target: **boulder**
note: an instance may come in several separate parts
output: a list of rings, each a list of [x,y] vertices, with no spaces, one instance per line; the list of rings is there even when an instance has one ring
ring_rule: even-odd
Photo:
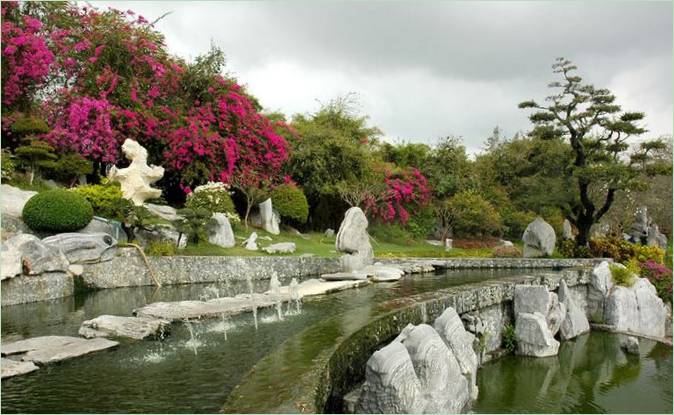
[[[553,336],[548,327],[545,316],[537,312],[532,313],[521,313],[516,316],[516,325],[515,329],[517,340],[517,353],[526,356],[542,357],[553,356],[558,353],[559,343]]]
[[[3,244],[1,249],[2,265],[2,279],[10,278],[20,274],[35,275],[46,272],[59,271],[67,271],[69,264],[68,260],[58,247],[55,247],[43,242],[33,235],[27,234],[19,234],[9,239]]]
[[[94,352],[111,348],[117,346],[117,342],[99,338],[89,340],[76,337],[60,336],[44,336],[7,343],[3,343],[1,351],[3,357],[12,355],[26,362],[32,362],[38,365],[54,363]]]
[[[478,362],[478,358],[473,348],[473,344],[475,340],[475,336],[464,328],[462,320],[453,308],[449,307],[434,321],[433,327],[438,333],[449,349],[453,353],[459,364],[462,374],[466,378],[471,389],[471,399],[476,399],[478,391],[476,381]]]
[[[149,203],[143,205],[154,215],[166,220],[170,221],[174,221],[182,217],[182,216],[178,214],[176,209],[170,206],[166,205],[160,205]]]
[[[538,312],[546,317],[552,305],[552,298],[546,286],[540,285],[527,285],[519,284],[515,286],[513,299],[514,315],[516,316],[521,313],[531,313]]]
[[[91,222],[84,228],[76,232],[79,233],[93,234],[98,233],[106,233],[112,236],[119,243],[124,243],[128,241],[128,237],[120,222],[113,220],[100,217],[94,216]]]
[[[83,266],[80,264],[71,264],[68,268],[68,272],[73,275],[76,276],[80,276],[83,274],[84,270]]]
[[[217,212],[213,214],[211,223],[207,227],[208,241],[212,244],[225,248],[232,248],[236,243],[233,231],[228,218],[224,213]]]
[[[558,293],[559,302],[563,304],[566,308],[566,313],[560,327],[560,338],[563,340],[567,340],[578,336],[579,335],[590,331],[589,323],[585,314],[572,298],[571,293],[564,279],[562,279],[559,286]]]
[[[138,340],[153,338],[161,339],[168,330],[170,326],[170,322],[166,320],[141,317],[129,317],[109,315],[102,315],[91,320],[87,320],[82,323],[78,333],[85,338],[106,337],[125,337]]]
[[[609,268],[609,262],[603,260],[603,262],[593,268],[593,269],[588,286],[587,302],[588,306],[587,313],[589,321],[597,323],[604,323],[604,318],[605,300],[610,290],[613,286],[613,282],[611,272]]]
[[[135,228],[134,231],[135,237],[142,246],[146,246],[153,241],[169,241],[175,244],[180,249],[187,247],[187,237],[185,234],[181,234],[172,224],[152,224],[152,225],[148,225],[142,228]]]
[[[259,213],[261,222],[261,227],[268,232],[274,235],[280,234],[280,216],[278,212],[273,209],[272,202],[271,198],[268,199],[258,205],[259,209]]]
[[[23,190],[3,183],[0,187],[0,192],[2,196],[0,199],[0,212],[4,220],[5,215],[17,218],[21,218],[23,209],[27,201],[38,193],[36,192]]]
[[[357,254],[344,254],[340,259],[342,269],[346,272],[350,272],[360,270],[366,266],[369,261],[365,258]]]
[[[87,263],[92,263],[110,260],[114,255],[117,242],[113,237],[106,233],[94,233],[90,234],[74,233],[63,233],[45,238],[41,241],[45,244],[61,250],[65,255],[70,263],[80,264]]]
[[[257,251],[258,247],[256,241],[258,237],[258,236],[256,232],[252,232],[248,238],[242,243],[245,249],[253,251]]]
[[[564,239],[573,240],[574,238],[573,229],[571,224],[569,220],[565,219],[563,223],[563,237]]]
[[[31,234],[35,234],[36,232],[31,230],[22,220],[20,217],[14,216],[7,214],[2,214],[0,223],[1,227],[1,232],[0,237],[3,242],[8,239],[18,234],[25,233]]]
[[[296,249],[296,244],[293,242],[285,242],[281,243],[278,243],[270,245],[266,247],[262,248],[262,250],[270,254],[278,254],[276,253],[287,254],[294,253]]]
[[[514,247],[514,245],[511,241],[505,240],[501,240],[501,246],[510,247]]]
[[[647,241],[649,230],[651,224],[651,220],[648,215],[647,211],[647,207],[641,206],[636,209],[634,221],[631,228],[630,233],[633,242],[638,243],[644,243]]]
[[[633,336],[621,335],[620,338],[620,348],[629,354],[638,355],[640,354],[639,345],[639,339]]]
[[[163,167],[147,165],[147,159],[148,155],[147,150],[134,140],[126,139],[122,146],[122,150],[126,158],[132,161],[128,167],[119,169],[114,165],[108,173],[108,178],[112,181],[120,181],[123,197],[130,200],[137,206],[142,206],[145,200],[157,198],[161,197],[161,190],[153,188],[150,186],[163,177],[164,171]]]
[[[0,364],[1,370],[1,378],[3,379],[11,377],[26,374],[38,370],[38,366],[37,366],[32,362],[26,362],[13,360],[11,359],[1,358]]]
[[[441,337],[430,325],[422,324],[416,326],[408,326],[398,338],[407,350],[420,383],[423,396],[426,403],[423,413],[460,413],[470,400],[471,388],[469,381],[463,374],[460,364],[454,354],[450,350]]]
[[[658,296],[654,287],[647,278],[641,278],[631,287],[615,286],[609,295],[606,302],[606,323],[613,326],[618,330],[631,332],[637,334],[661,338],[665,336],[666,331],[665,326],[667,318],[667,310],[663,302]]]
[[[523,257],[537,257],[548,256],[552,254],[554,250],[556,241],[555,229],[539,216],[535,220],[528,225],[523,234],[522,239],[524,243]]]
[[[367,231],[368,222],[366,216],[360,208],[356,207],[348,209],[338,231],[335,244],[336,250],[352,256],[356,256],[358,260],[362,259],[362,266],[372,264],[374,255]],[[356,260],[350,257],[351,265],[356,264]]]
[[[362,387],[360,396],[356,405],[356,413],[421,413],[425,407],[425,401],[422,396],[421,384],[415,372],[413,364],[407,349],[402,343],[395,341],[375,352],[368,360],[366,366],[365,381]]]

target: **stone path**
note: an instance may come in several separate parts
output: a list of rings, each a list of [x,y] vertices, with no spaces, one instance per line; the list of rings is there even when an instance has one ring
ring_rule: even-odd
[[[162,337],[169,329],[170,321],[159,319],[151,318],[116,316],[112,315],[103,315],[94,319],[83,322],[79,330],[79,334],[85,338],[106,337],[125,337],[138,340],[150,338]]]

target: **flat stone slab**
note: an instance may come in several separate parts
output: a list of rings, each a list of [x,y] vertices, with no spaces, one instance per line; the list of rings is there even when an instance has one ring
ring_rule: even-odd
[[[81,356],[87,354],[111,348],[117,346],[118,342],[100,338],[91,339],[89,340],[76,337],[62,336],[43,336],[34,338],[3,344],[1,350],[2,356],[16,355],[20,355],[22,361],[27,362],[32,362],[39,365],[57,362]]]
[[[38,366],[31,362],[17,361],[10,359],[2,358],[0,364],[0,369],[2,379],[25,374],[38,370]]]
[[[79,330],[80,335],[86,338],[107,337],[125,337],[140,340],[150,338],[154,338],[163,337],[164,333],[168,332],[170,322],[166,320],[141,317],[131,317],[108,315],[103,315],[94,319],[83,322]]]
[[[320,275],[322,280],[329,281],[338,281],[361,280],[367,280],[368,274],[364,272],[358,271],[353,271],[349,272],[341,272],[325,274]]]

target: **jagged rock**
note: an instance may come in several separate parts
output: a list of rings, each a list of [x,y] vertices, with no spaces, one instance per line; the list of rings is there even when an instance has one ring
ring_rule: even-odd
[[[631,288],[617,285],[612,288],[606,300],[605,319],[606,324],[614,326],[616,330],[631,332],[637,334],[661,338],[665,336],[665,322],[667,318],[667,312],[663,302],[657,295],[655,288],[646,278],[640,278]]]
[[[29,361],[39,365],[57,362],[117,346],[119,343],[107,339],[97,338],[89,340],[75,337],[61,336],[43,336],[4,344],[3,342],[1,352],[3,356],[16,355],[23,361]]]
[[[38,366],[31,362],[27,362],[19,361],[3,358],[0,359],[1,375],[2,379],[25,374],[38,370]]]
[[[630,233],[633,242],[646,242],[648,236],[650,224],[651,221],[648,215],[646,206],[642,206],[637,208],[635,212],[635,217]]]
[[[51,271],[66,271],[69,265],[68,260],[60,250],[56,247],[51,246],[39,240],[36,236],[28,234],[19,234],[7,240],[2,246],[1,254],[2,262],[2,279],[10,278],[20,274],[35,275]]]
[[[25,233],[31,234],[35,234],[36,232],[32,230],[24,223],[20,217],[18,217],[3,213],[0,220],[1,230],[0,237],[3,242],[8,239],[18,234]]]
[[[144,206],[154,215],[166,220],[170,221],[174,221],[182,217],[182,216],[178,214],[176,209],[170,206],[166,205],[159,205],[150,203],[146,203]]]
[[[481,356],[478,356],[480,360],[486,357],[486,354],[498,350],[501,346],[504,325],[509,323],[508,314],[504,309],[502,305],[498,304],[474,312],[464,313],[461,317],[467,330],[483,341]],[[480,340],[475,340],[478,345]]]
[[[166,320],[140,317],[128,317],[109,315],[103,315],[91,320],[87,320],[82,323],[78,333],[85,338],[106,337],[126,337],[139,340],[150,338],[162,338],[169,328],[170,322]]]
[[[547,325],[545,316],[537,312],[532,313],[521,313],[516,316],[516,325],[515,329],[517,338],[518,349],[516,353],[526,356],[542,357],[553,356],[558,353],[559,346],[559,342],[555,340]]]
[[[268,199],[258,205],[259,209],[259,213],[261,222],[261,227],[268,232],[274,235],[280,234],[280,228],[279,230],[280,220],[280,216],[277,211],[273,210],[272,201],[269,197]]]
[[[114,255],[117,242],[112,236],[106,233],[83,234],[81,233],[63,233],[45,238],[41,241],[45,244],[54,248],[59,249],[63,252],[70,263],[90,263],[110,260]]]
[[[609,262],[604,261],[595,267],[594,266],[588,287],[587,302],[588,306],[587,313],[589,321],[597,323],[604,323],[604,318],[605,300],[610,290],[613,286],[613,282],[611,272],[609,268]]]
[[[373,250],[369,240],[369,236],[367,232],[368,221],[365,215],[361,209],[357,207],[353,207],[348,209],[338,231],[335,244],[336,250],[350,255],[342,259],[345,266],[345,270],[355,270],[367,265],[372,264],[374,256]]]
[[[262,249],[266,252],[270,254],[275,254],[280,253],[285,254],[294,253],[296,249],[296,244],[292,242],[285,242],[273,244],[263,248]]]
[[[569,220],[565,219],[563,223],[563,238],[571,240],[574,239],[573,231],[572,226]]]
[[[394,341],[373,354],[367,362],[365,379],[356,408],[357,413],[422,413],[426,403],[422,396],[421,384],[415,372],[413,364],[407,349],[402,343]]]
[[[560,338],[563,340],[567,340],[578,336],[579,335],[590,331],[589,323],[585,314],[581,308],[576,303],[573,299],[565,281],[566,280],[561,279],[558,291],[558,296],[560,303],[564,304],[566,308],[566,313],[560,327]]]
[[[406,348],[412,361],[413,366],[421,385],[421,389],[426,402],[423,412],[428,413],[459,413],[470,400],[471,387],[468,379],[463,376],[461,367],[454,354],[450,350],[441,337],[432,327],[426,324],[421,324],[417,326],[408,326],[398,338]]]
[[[516,316],[521,313],[531,313],[538,312],[545,316],[546,316],[552,304],[552,299],[546,286],[540,285],[525,285],[519,284],[515,286],[513,301],[514,315]]]
[[[461,373],[466,378],[471,389],[471,399],[476,399],[478,391],[476,380],[478,363],[478,359],[473,347],[475,336],[471,333],[465,330],[461,319],[453,308],[449,307],[434,321],[433,327],[439,334],[442,339],[456,358],[461,369]]]
[[[207,228],[208,239],[209,243],[225,248],[232,248],[236,243],[233,231],[228,218],[225,214],[218,212],[213,214],[212,218],[213,220]]]
[[[554,337],[560,329],[561,325],[565,318],[567,310],[565,304],[561,303],[558,299],[557,293],[549,293],[551,300],[551,304],[546,317],[546,321],[551,332]]]
[[[0,187],[0,192],[2,196],[0,199],[0,212],[4,220],[5,215],[20,218],[24,207],[28,200],[38,193],[36,192],[23,190],[3,183]]]
[[[639,347],[639,341],[637,337],[631,336],[622,335],[620,338],[620,348],[629,354],[639,355],[640,352]]]
[[[100,217],[94,216],[91,222],[84,228],[76,232],[79,233],[91,234],[102,233],[106,233],[110,235],[119,243],[128,242],[128,237],[125,231],[124,231],[120,222]]]
[[[548,256],[552,254],[555,248],[556,238],[554,230],[547,222],[540,217],[537,217],[534,221],[529,224],[525,230],[522,237],[524,244],[523,257],[535,257]]]
[[[164,171],[164,167],[154,166],[148,166],[147,161],[148,154],[147,150],[134,140],[126,139],[122,146],[122,150],[126,158],[132,161],[128,167],[119,169],[115,166],[109,171],[108,178],[112,181],[117,181],[121,183],[121,187],[124,198],[131,200],[136,206],[142,206],[145,200],[157,198],[161,197],[161,190],[153,188],[150,186],[163,177]]]
[[[148,225],[142,228],[135,228],[134,231],[135,237],[142,246],[147,246],[151,241],[163,242],[168,241],[173,243],[180,249],[187,247],[187,237],[185,234],[181,234],[172,224],[153,224],[152,225]]]
[[[257,251],[258,247],[256,241],[258,237],[256,232],[252,232],[249,236],[242,244],[246,250]]]

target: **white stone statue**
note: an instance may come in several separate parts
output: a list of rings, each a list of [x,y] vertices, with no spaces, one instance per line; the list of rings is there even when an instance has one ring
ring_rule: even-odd
[[[121,182],[123,197],[130,200],[136,205],[141,206],[145,200],[161,197],[161,190],[152,188],[151,185],[163,177],[164,172],[164,168],[159,166],[149,166],[147,163],[147,150],[134,140],[126,139],[122,146],[122,150],[127,159],[131,160],[129,167],[119,169],[115,166],[112,167],[108,175],[109,180]]]

